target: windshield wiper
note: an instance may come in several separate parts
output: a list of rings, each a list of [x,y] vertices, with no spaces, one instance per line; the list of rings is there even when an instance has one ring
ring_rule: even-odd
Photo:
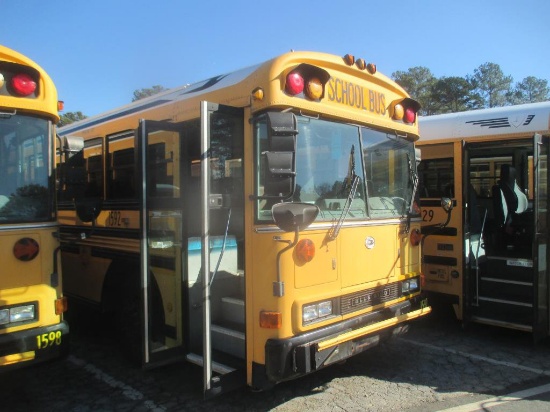
[[[410,225],[411,217],[413,211],[414,201],[418,187],[419,177],[413,162],[416,160],[412,159],[409,152],[407,155],[409,166],[409,170],[410,180],[412,184],[413,188],[410,201],[409,202],[409,206],[407,210],[407,221],[405,231],[405,233],[408,233],[410,229]]]
[[[355,196],[356,191],[359,181],[359,176],[354,175],[348,195],[343,209],[340,217],[337,223],[331,230],[328,235],[328,239],[331,241],[336,239],[339,233],[341,227],[351,207],[352,202]]]

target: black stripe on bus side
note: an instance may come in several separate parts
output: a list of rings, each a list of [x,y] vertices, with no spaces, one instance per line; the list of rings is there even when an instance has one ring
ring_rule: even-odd
[[[456,258],[446,257],[427,255],[426,254],[423,258],[423,263],[426,264],[432,264],[446,266],[456,266],[458,265],[457,260]]]
[[[450,236],[456,237],[458,235],[458,231],[457,228],[451,227],[446,227],[438,229],[434,226],[425,226],[421,228],[421,233],[426,236],[427,235]]]
[[[127,200],[122,200],[110,201],[108,200],[103,203],[102,208],[104,210],[129,210],[131,211],[136,210],[140,210],[139,202],[136,200],[129,199]],[[58,210],[65,210],[74,211],[75,207],[74,203],[70,202],[58,202]]]
[[[137,261],[139,254],[126,251],[115,250],[111,249],[104,249],[96,246],[92,246],[90,253],[92,257],[98,257],[113,260],[123,258]],[[63,244],[61,247],[62,252],[75,254],[78,255],[80,254],[80,245],[72,243],[73,244]]]
[[[441,199],[420,199],[420,206],[423,207],[441,207]],[[457,202],[456,200],[452,200],[453,207],[457,207]]]
[[[136,239],[140,239],[140,231],[136,229],[116,229],[110,228],[96,227],[93,230],[93,236],[101,236],[113,238]],[[87,234],[91,232],[92,228],[88,226],[61,226],[60,231],[63,234],[67,234],[74,235],[79,237],[81,233]],[[70,242],[70,239],[66,240]]]

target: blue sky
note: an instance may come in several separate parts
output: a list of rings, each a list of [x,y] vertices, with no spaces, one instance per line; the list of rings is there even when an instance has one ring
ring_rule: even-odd
[[[65,111],[82,113],[92,116],[131,102],[134,90],[159,85],[169,88],[191,83],[258,63],[290,50],[308,50],[326,52],[342,56],[348,53],[377,64],[378,70],[387,75],[417,66],[428,67],[435,76],[465,76],[486,62],[495,63],[517,83],[530,75],[550,81],[550,24],[550,1],[546,0],[416,0],[403,1],[339,0],[296,1],[232,0],[155,0],[46,0],[3,0],[1,10],[0,43],[26,55],[43,67],[56,83],[60,100],[65,100]]]

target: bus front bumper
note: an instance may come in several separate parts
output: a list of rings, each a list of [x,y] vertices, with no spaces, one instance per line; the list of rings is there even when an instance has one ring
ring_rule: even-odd
[[[286,339],[271,339],[266,342],[266,365],[253,364],[253,387],[262,389],[272,386],[276,383],[304,375],[357,354],[395,336],[406,332],[408,328],[408,322],[432,312],[423,297],[419,296],[408,301],[402,302],[387,308],[352,318],[333,325]]]
[[[66,321],[62,321],[61,323],[49,326],[41,327],[0,335],[0,371],[10,370],[16,368],[56,358],[67,354],[69,346],[69,327]]]

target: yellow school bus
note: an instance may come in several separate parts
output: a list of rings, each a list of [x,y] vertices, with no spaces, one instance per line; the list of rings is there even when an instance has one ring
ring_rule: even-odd
[[[420,261],[420,213],[413,201],[418,180],[414,143],[418,138],[416,114],[420,105],[363,59],[312,52],[290,52],[258,65],[167,91],[59,129],[64,146],[74,154],[62,166],[59,199],[65,291],[70,299],[95,306],[116,324],[126,351],[139,355],[144,367],[185,359],[203,366],[203,389],[208,397],[241,383],[262,390],[350,357],[406,329],[409,321],[431,311],[421,296]]]
[[[66,351],[69,328],[63,318],[66,302],[62,295],[61,274],[59,256],[58,226],[56,222],[54,160],[55,132],[54,126],[59,119],[57,93],[53,83],[48,75],[34,62],[23,55],[0,45],[0,176],[0,254],[3,263],[0,272],[0,370],[6,370],[59,356]]]
[[[550,132],[550,102],[545,102],[424,117],[419,118],[421,141],[418,145],[422,152],[422,162],[419,168],[424,241],[423,246],[423,273],[426,279],[425,291],[454,306],[457,317],[466,323],[475,322],[532,332],[536,340],[548,336],[548,238],[547,191],[548,173],[547,161]],[[454,206],[448,217],[439,205],[439,197],[451,198]]]

